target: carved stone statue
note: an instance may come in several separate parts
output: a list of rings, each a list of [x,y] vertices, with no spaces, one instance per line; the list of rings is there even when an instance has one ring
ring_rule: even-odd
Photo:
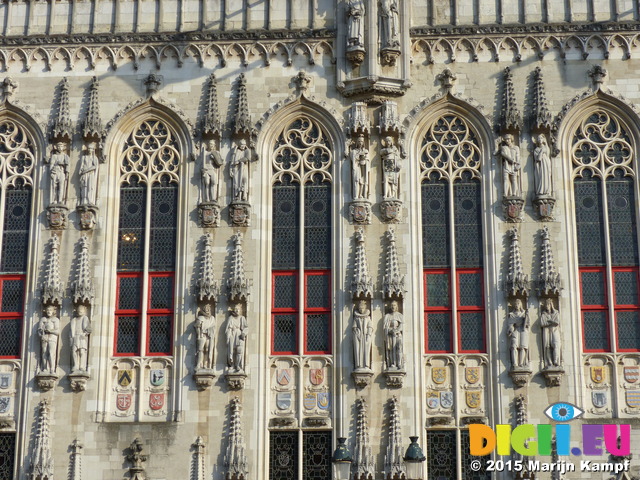
[[[77,308],[77,315],[72,320],[70,326],[70,334],[72,359],[72,372],[83,371],[87,371],[87,362],[88,340],[91,329],[91,323],[87,313],[87,306],[80,304]]]
[[[387,199],[399,199],[399,191],[400,153],[399,149],[395,146],[393,137],[388,136],[384,139],[383,144],[384,148],[381,149],[381,153],[383,172],[384,198]]]
[[[55,374],[57,367],[57,361],[58,343],[60,332],[60,323],[59,319],[56,315],[56,308],[53,304],[45,307],[45,316],[41,318],[37,330],[40,337],[41,347],[40,370],[45,373]]]
[[[242,304],[236,302],[228,319],[226,330],[227,348],[227,364],[230,370],[237,372],[244,372],[245,366],[245,347],[248,325],[246,318],[242,313]]]
[[[48,161],[50,176],[50,204],[54,204],[59,205],[63,204],[66,198],[67,178],[68,174],[69,156],[65,153],[66,147],[65,142],[59,142],[54,145],[54,151]]]
[[[519,149],[514,143],[514,137],[510,133],[504,136],[502,144],[497,153],[501,157],[503,166],[503,191],[505,197],[522,197],[521,178],[521,172],[520,153]]]
[[[357,307],[353,313],[353,342],[354,364],[356,370],[361,369],[371,369],[372,353],[373,329],[370,310],[366,308],[368,303],[364,300],[360,300]]]
[[[553,193],[551,168],[550,150],[545,135],[539,134],[536,140],[536,147],[534,150],[535,172],[535,176],[536,196],[551,196]]]
[[[364,135],[358,136],[355,144],[350,151],[350,157],[352,173],[353,189],[352,195],[354,200],[367,200],[369,196],[370,164],[369,151],[365,148]]]
[[[559,313],[555,307],[552,298],[547,298],[544,303],[541,318],[543,349],[543,357],[545,368],[561,367],[561,343],[559,321]]]
[[[196,320],[195,327],[196,332],[197,348],[196,369],[212,369],[214,364],[215,326],[216,321],[215,317],[212,313],[212,308],[210,304],[205,303]]]
[[[348,21],[347,44],[347,49],[362,49],[364,46],[364,16],[365,12],[362,0],[349,0],[347,8]]]
[[[88,143],[86,152],[82,155],[79,173],[80,181],[80,205],[96,205],[96,188],[97,184],[99,159],[95,152],[96,152],[96,147],[94,143]]]
[[[509,314],[509,327],[507,334],[510,342],[510,356],[512,368],[521,368],[528,367],[530,362],[529,353],[529,339],[530,323],[528,313],[524,308],[520,299],[516,299],[512,310]]]
[[[251,151],[248,147],[246,140],[242,139],[236,147],[232,158],[230,174],[233,181],[233,201],[239,201],[244,202],[248,201],[249,166],[252,159]]]
[[[224,161],[216,148],[216,141],[212,139],[202,146],[200,153],[201,171],[201,202],[217,202],[219,195],[219,188],[220,174]]]
[[[383,48],[396,48],[400,46],[399,33],[399,9],[398,0],[380,0],[379,3],[380,8],[379,12],[380,20],[380,43]]]
[[[385,358],[386,368],[398,370],[403,369],[404,365],[403,344],[403,315],[399,312],[397,301],[391,301],[391,311],[385,314],[384,321],[385,349]]]

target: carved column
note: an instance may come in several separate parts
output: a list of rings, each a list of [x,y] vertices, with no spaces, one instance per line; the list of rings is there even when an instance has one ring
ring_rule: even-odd
[[[371,189],[371,160],[368,147],[370,131],[370,124],[367,113],[367,104],[362,102],[355,102],[351,105],[349,125],[347,132],[350,136],[345,154],[346,160],[349,164],[351,175],[351,182],[352,200],[349,205],[349,210],[352,223],[362,225],[371,224],[371,203],[370,199]]]

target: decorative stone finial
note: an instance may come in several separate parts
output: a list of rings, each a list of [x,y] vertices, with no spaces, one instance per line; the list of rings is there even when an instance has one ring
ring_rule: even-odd
[[[528,296],[529,284],[528,276],[523,273],[523,269],[519,243],[519,236],[517,228],[514,227],[507,232],[511,239],[511,242],[509,254],[509,269],[505,283],[505,294],[510,297],[521,296]]]
[[[197,290],[197,297],[199,302],[216,302],[219,294],[219,288],[214,276],[213,258],[212,237],[211,233],[204,235],[204,247],[201,270],[201,274],[196,286]]]
[[[517,108],[511,69],[507,66],[504,71],[504,86],[502,103],[500,125],[501,132],[515,131],[520,132],[522,127],[522,119],[520,113]]]
[[[238,302],[242,301],[246,302],[249,295],[249,287],[251,286],[251,282],[246,277],[244,267],[244,258],[242,242],[243,240],[243,236],[241,232],[237,232],[233,237],[234,245],[234,249],[232,254],[231,275],[227,282],[228,296],[230,302]]]
[[[397,102],[386,100],[381,104],[378,129],[381,135],[400,135],[400,124],[397,107]]]
[[[445,69],[442,73],[437,76],[437,80],[440,82],[445,94],[451,93],[454,84],[457,80],[456,74],[455,76],[450,69]]]
[[[203,438],[200,436],[198,436],[192,446],[195,452],[194,454],[195,472],[195,480],[205,480],[205,444]]]
[[[71,463],[69,475],[69,480],[82,480],[82,453],[83,445],[76,438],[71,445]]]
[[[522,425],[527,423],[527,404],[526,399],[523,394],[519,394],[519,395],[515,397],[514,401],[516,412],[516,425]]]
[[[247,92],[246,86],[247,80],[243,72],[238,79],[237,105],[237,109],[234,121],[234,133],[237,135],[249,135],[253,134],[253,129],[251,119],[249,112]]]
[[[364,232],[363,228],[357,228],[355,235],[355,240],[356,244],[354,266],[354,273],[351,288],[351,292],[354,299],[370,299],[373,295],[373,282],[369,272],[368,264],[366,258]]]
[[[70,142],[73,134],[73,129],[69,111],[69,87],[67,78],[65,76],[59,85],[59,100],[57,110],[57,114],[53,121],[51,139],[52,143],[59,141],[63,141]]]
[[[354,458],[352,466],[354,473],[353,480],[369,480],[375,478],[375,463],[370,442],[368,427],[367,407],[365,399],[363,397],[356,399],[356,410],[357,414],[356,427],[355,450]]]
[[[542,238],[540,276],[537,282],[537,288],[538,296],[559,296],[562,288],[561,285],[560,275],[556,270],[553,254],[550,243],[550,235],[547,227],[545,226],[542,232]]]
[[[48,261],[46,266],[44,283],[42,289],[42,300],[43,306],[56,304],[57,306],[61,306],[64,293],[64,287],[61,280],[60,273],[60,263],[59,254],[60,242],[57,235],[52,235],[50,242],[50,252]]]
[[[148,98],[151,97],[157,93],[162,83],[162,79],[159,75],[153,73],[149,74],[144,83],[146,88],[146,95]]]
[[[296,85],[296,87],[300,95],[307,95],[311,84],[312,78],[310,75],[303,71],[300,71],[293,79]]]
[[[5,77],[0,87],[2,93],[3,101],[8,101],[13,94],[14,94],[18,87],[18,83],[9,77]]]
[[[207,92],[207,104],[202,125],[202,138],[220,137],[221,133],[221,125],[218,105],[216,79],[213,73],[209,76]]]
[[[405,276],[400,274],[397,250],[396,245],[395,233],[393,229],[389,229],[385,234],[388,242],[387,247],[387,253],[385,271],[383,282],[383,297],[385,300],[398,299],[402,299],[406,290],[404,284]]]
[[[84,120],[81,125],[82,135],[86,140],[100,138],[102,134],[102,124],[99,111],[99,104],[98,91],[99,83],[96,77],[94,76],[91,81],[89,103],[87,110],[86,118]]]
[[[353,102],[349,114],[349,125],[348,129],[350,135],[362,135],[370,133],[370,123],[367,114],[367,104],[363,102]]]
[[[386,480],[406,478],[406,467],[403,460],[403,453],[400,416],[399,411],[399,402],[397,397],[393,396],[389,401],[389,440],[386,451],[384,467]]]
[[[607,70],[599,65],[595,65],[589,70],[588,74],[591,78],[593,82],[593,87],[594,91],[601,90],[604,79],[607,75]]]
[[[552,116],[548,108],[545,92],[542,71],[540,67],[537,67],[534,72],[534,81],[533,100],[532,117],[531,121],[533,130],[538,132],[543,131],[550,131],[551,129]]]
[[[137,437],[131,444],[129,448],[131,453],[126,456],[126,458],[132,465],[129,469],[131,480],[146,480],[146,473],[142,462],[147,462],[147,456],[142,453],[144,447],[142,441]]]
[[[241,418],[241,405],[238,397],[234,397],[231,402],[230,406],[229,439],[225,457],[225,465],[226,469],[225,480],[243,480],[247,478],[248,473],[245,441],[243,436]]]
[[[78,263],[77,275],[76,280],[73,285],[74,304],[87,303],[92,304],[94,297],[94,288],[91,276],[91,270],[89,262],[89,255],[88,251],[89,247],[89,240],[87,236],[83,234],[80,240],[80,255]]]
[[[32,457],[31,470],[29,476],[29,480],[36,480],[53,479],[54,469],[54,463],[51,450],[51,438],[49,428],[51,414],[49,400],[45,399],[38,404],[38,411],[36,429],[34,437],[34,449]]]

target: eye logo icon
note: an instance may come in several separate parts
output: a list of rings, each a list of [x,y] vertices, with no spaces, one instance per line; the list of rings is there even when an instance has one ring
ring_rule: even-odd
[[[566,402],[559,402],[549,406],[544,412],[550,419],[559,422],[567,422],[576,419],[582,415],[585,412],[576,406]]]

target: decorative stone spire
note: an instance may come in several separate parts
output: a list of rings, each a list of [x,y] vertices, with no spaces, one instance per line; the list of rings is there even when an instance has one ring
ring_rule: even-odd
[[[59,91],[59,101],[57,109],[57,114],[53,122],[51,138],[53,142],[63,140],[70,142],[73,132],[72,124],[69,111],[69,87],[67,78],[66,77],[60,82]]]
[[[400,135],[400,124],[397,107],[397,102],[386,100],[381,104],[378,129],[381,135],[389,135],[391,134]]]
[[[204,249],[200,277],[197,282],[197,293],[199,302],[207,301],[211,301],[215,302],[219,294],[219,288],[214,276],[213,260],[212,241],[212,235],[207,233],[204,237]]]
[[[526,399],[523,394],[521,394],[514,398],[514,402],[516,411],[516,425],[522,425],[527,423],[527,404]]]
[[[533,97],[532,120],[532,129],[535,131],[550,131],[551,128],[552,116],[548,108],[544,87],[542,71],[540,67],[537,67],[534,72],[534,86]]]
[[[221,134],[221,126],[218,105],[216,79],[213,73],[209,76],[209,80],[207,92],[207,105],[202,126],[202,137],[219,137]]]
[[[62,303],[62,299],[64,294],[64,289],[60,275],[60,265],[59,254],[60,242],[57,235],[52,235],[50,242],[50,255],[46,266],[44,284],[42,290],[42,301],[43,305],[57,304],[59,307]]]
[[[528,276],[523,273],[523,269],[519,243],[519,237],[517,228],[515,227],[508,231],[508,234],[511,238],[511,243],[509,255],[509,269],[505,284],[505,291],[507,296],[511,297],[523,295],[527,296],[529,289],[529,285]]]
[[[592,79],[593,85],[593,90],[596,91],[601,89],[604,79],[607,75],[607,70],[599,65],[595,65],[588,72],[589,77]]]
[[[237,109],[234,121],[234,133],[237,135],[249,135],[253,133],[253,129],[251,119],[249,112],[248,101],[246,86],[247,81],[243,72],[238,79]]]
[[[393,298],[398,299],[402,299],[405,291],[404,284],[405,276],[400,274],[396,244],[395,234],[394,230],[390,229],[385,234],[388,240],[385,273],[383,281],[383,296],[386,301]]]
[[[133,466],[129,467],[130,476],[130,480],[146,480],[146,473],[142,462],[147,462],[147,455],[142,454],[143,448],[143,442],[138,438],[136,438],[129,447],[131,453],[126,456],[126,458]]]
[[[560,275],[556,270],[553,254],[550,243],[550,235],[547,227],[545,226],[542,232],[541,263],[540,272],[540,276],[537,283],[537,288],[538,296],[556,296],[560,295],[561,285]]]
[[[225,480],[243,480],[247,478],[248,473],[245,441],[243,436],[241,418],[241,405],[238,397],[234,397],[231,402],[230,407],[229,441],[225,457],[225,463],[226,471]]]
[[[353,476],[354,480],[366,480],[373,479],[375,475],[375,464],[369,437],[367,410],[365,399],[362,397],[356,400],[357,419],[356,424],[355,453],[352,468],[354,472]]]
[[[512,74],[510,68],[506,67],[504,71],[504,87],[502,103],[500,126],[502,132],[515,131],[520,131],[522,126],[522,121],[520,113],[517,108],[513,83]]]
[[[77,278],[73,285],[74,304],[87,303],[92,304],[94,297],[94,287],[92,282],[88,251],[89,247],[89,240],[86,235],[82,235],[80,241],[80,256],[78,261]]]
[[[83,446],[76,438],[71,445],[71,461],[69,477],[70,480],[82,480],[82,452]]]
[[[437,80],[440,82],[445,94],[450,94],[457,78],[451,71],[450,69],[445,69],[442,73],[437,76]]]
[[[89,103],[86,116],[81,126],[82,134],[85,139],[94,138],[99,138],[102,134],[102,123],[100,117],[98,91],[99,83],[96,76],[94,76],[91,81]]]
[[[355,250],[354,273],[351,288],[351,292],[354,299],[361,299],[372,298],[373,294],[373,283],[369,271],[368,264],[366,259],[365,248],[364,230],[360,228],[356,230],[355,237],[356,246]]]
[[[51,441],[49,429],[50,415],[51,414],[49,400],[42,400],[38,406],[38,413],[36,431],[34,437],[34,451],[32,457],[31,471],[29,475],[29,480],[53,480],[54,467],[54,463],[51,450]]]
[[[228,297],[230,302],[247,301],[249,294],[249,289],[251,282],[245,276],[243,247],[242,244],[243,236],[241,232],[237,232],[233,237],[234,245],[234,249],[232,254],[231,271],[231,277],[227,280]]]
[[[198,436],[196,440],[192,445],[195,452],[194,455],[194,471],[192,477],[195,480],[205,480],[205,444],[202,437]]]
[[[389,401],[389,409],[390,413],[389,422],[389,432],[388,443],[385,458],[385,479],[402,478],[406,478],[406,468],[403,459],[403,454],[401,428],[399,409],[399,401],[395,395]]]
[[[367,104],[363,102],[353,102],[349,114],[349,125],[348,129],[350,135],[362,135],[370,133],[370,123],[367,114]]]

